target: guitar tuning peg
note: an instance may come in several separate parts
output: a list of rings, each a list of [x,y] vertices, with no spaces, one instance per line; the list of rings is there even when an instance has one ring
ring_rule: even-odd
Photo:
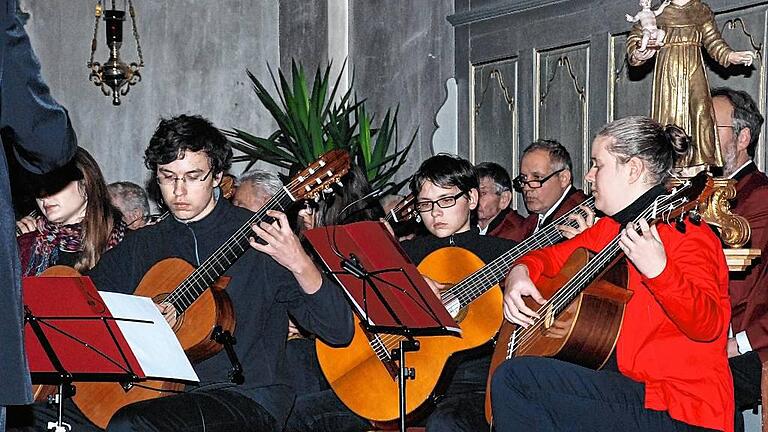
[[[314,195],[313,200],[316,202],[314,203],[319,203],[320,199],[320,195],[319,194],[315,194],[317,195]]]
[[[697,225],[701,223],[702,218],[700,214],[696,211],[695,210],[690,213],[689,218],[691,221],[693,223]]]
[[[684,215],[680,215],[680,216],[676,221],[675,226],[678,231],[682,233],[686,233],[686,226],[684,220]]]
[[[340,187],[343,187],[343,185],[340,179],[337,179],[335,183]]]

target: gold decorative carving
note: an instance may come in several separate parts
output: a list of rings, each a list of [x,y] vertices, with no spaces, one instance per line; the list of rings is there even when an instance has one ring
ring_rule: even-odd
[[[749,223],[744,217],[732,214],[728,200],[734,199],[736,195],[735,184],[735,180],[722,178],[714,178],[714,191],[710,198],[704,203],[700,209],[701,215],[706,222],[719,228],[722,241],[731,248],[739,248],[749,241],[751,234],[751,229]]]
[[[557,75],[558,70],[562,67],[565,66],[570,77],[574,88],[583,104],[585,101],[586,95],[585,88],[579,85],[578,80],[574,72],[570,61],[567,55],[564,55],[559,57],[550,77],[545,84],[547,85],[540,97],[540,104],[544,104],[545,100],[548,95],[550,89],[550,85]]]

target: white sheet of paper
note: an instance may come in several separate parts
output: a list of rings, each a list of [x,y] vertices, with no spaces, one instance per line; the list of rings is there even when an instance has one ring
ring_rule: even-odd
[[[137,359],[145,375],[150,378],[182,380],[192,382],[200,382],[173,331],[164,319],[151,299],[144,297],[100,291],[101,296],[114,318],[127,318],[151,321],[153,324],[121,321],[116,321],[119,327]]]

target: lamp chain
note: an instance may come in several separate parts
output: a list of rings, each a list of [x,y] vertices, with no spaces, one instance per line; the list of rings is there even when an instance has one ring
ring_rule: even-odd
[[[135,14],[135,10],[134,9],[132,0],[128,0],[129,9],[129,13],[131,17],[133,33],[136,43],[137,52],[139,60],[139,67],[144,67],[144,61],[140,43],[139,35],[137,29]]]
[[[103,6],[101,0],[99,0],[96,5],[95,10],[95,23],[94,28],[93,39],[91,45],[91,51],[90,58],[87,64],[87,68],[91,68],[94,62],[94,58],[97,47],[97,41],[99,22],[102,15],[103,10]]]

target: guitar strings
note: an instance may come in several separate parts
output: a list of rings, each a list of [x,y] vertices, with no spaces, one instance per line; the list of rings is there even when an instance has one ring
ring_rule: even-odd
[[[266,215],[266,208],[272,208],[279,204],[280,200],[287,195],[282,189],[270,200],[268,204],[258,211],[242,226],[235,231],[229,238],[194,271],[182,281],[179,285],[165,300],[177,306],[177,309],[185,309],[194,301],[199,293],[194,291],[194,286],[200,282],[205,280],[203,273],[208,273],[209,268],[213,267],[219,259],[219,255],[223,254],[225,250],[232,252],[232,248],[231,243],[238,242],[247,237],[247,232],[252,224],[261,219]],[[178,300],[183,300],[189,304],[185,304],[180,308],[176,305]],[[206,285],[201,292],[208,288]]]
[[[183,280],[164,300],[174,305],[180,314],[189,307],[204,290],[208,288],[207,283],[199,284],[206,280],[205,274],[212,279],[208,271],[218,264],[223,270],[233,263],[229,262],[225,265],[219,261],[219,256],[224,255],[224,251],[242,253],[247,250],[247,246],[243,246],[242,242],[247,240],[253,224],[264,219],[268,210],[278,207],[284,210],[284,206],[280,203],[286,198],[292,201],[294,200],[288,191],[294,190],[301,180],[297,178],[284,187],[277,193],[245,223],[232,234],[229,239],[225,242],[214,252],[194,271]],[[237,245],[240,252],[235,252],[232,246]],[[195,285],[202,287],[195,291]]]

